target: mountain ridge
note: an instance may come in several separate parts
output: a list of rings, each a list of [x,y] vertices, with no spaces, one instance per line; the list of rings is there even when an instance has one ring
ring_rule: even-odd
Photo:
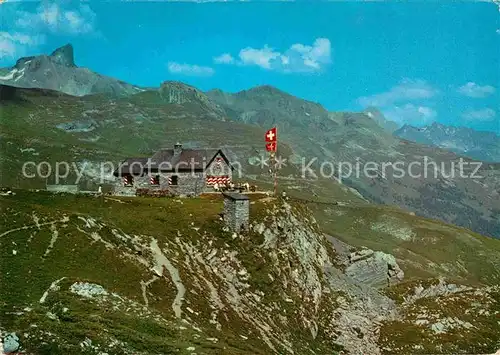
[[[92,94],[110,94],[117,97],[127,96],[142,91],[143,89],[120,80],[102,75],[94,72],[87,68],[76,66],[74,59],[74,49],[70,43],[56,49],[49,55],[41,55],[25,57],[18,59],[13,67],[0,68],[0,84],[9,85],[24,88],[35,88],[56,90],[74,96],[82,96]]]
[[[209,96],[224,108],[231,119],[260,127],[278,126],[278,135],[291,144],[296,153],[303,158],[316,160],[316,169],[321,168],[320,164],[349,163],[353,166],[356,161],[375,163],[378,168],[377,176],[351,176],[341,181],[360,192],[364,196],[377,203],[394,204],[427,217],[439,217],[446,221],[473,229],[481,227],[481,233],[493,236],[500,236],[500,225],[491,214],[500,202],[500,197],[495,190],[500,188],[498,166],[485,164],[480,171],[484,173],[484,180],[475,182],[471,179],[449,179],[443,176],[433,176],[424,179],[412,178],[409,173],[400,179],[384,172],[381,167],[386,162],[403,161],[407,164],[427,158],[442,167],[458,164],[461,156],[438,147],[420,145],[398,137],[380,126],[378,122],[366,113],[329,112],[321,105],[305,101],[292,96],[273,95],[273,90],[261,90],[232,94],[217,92],[210,92]],[[487,201],[489,206],[480,213],[475,201],[478,197],[477,193],[483,197],[482,201]],[[419,176],[427,176],[424,164],[420,162]],[[436,191],[443,195],[438,206],[434,200]],[[488,192],[478,190],[479,186],[487,187]],[[332,177],[339,178],[340,173],[337,169]],[[467,219],[456,217],[467,215]],[[457,200],[457,196],[462,196],[461,200]]]
[[[394,132],[394,135],[417,143],[434,146],[476,159],[487,162],[500,162],[500,134],[489,131],[479,131],[468,127],[452,126],[442,124],[435,122],[431,125],[422,127],[417,127],[409,125],[405,125]]]

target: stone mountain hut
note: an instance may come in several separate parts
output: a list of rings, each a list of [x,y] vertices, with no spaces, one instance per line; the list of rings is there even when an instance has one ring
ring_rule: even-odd
[[[215,183],[222,184],[230,183],[232,179],[232,173],[234,169],[226,155],[221,149],[183,149],[182,144],[178,143],[171,149],[166,148],[158,150],[151,158],[127,158],[113,174],[117,179],[114,185],[114,194],[125,195],[136,195],[137,189],[168,191],[169,194],[176,195],[197,196],[203,192],[210,191]]]

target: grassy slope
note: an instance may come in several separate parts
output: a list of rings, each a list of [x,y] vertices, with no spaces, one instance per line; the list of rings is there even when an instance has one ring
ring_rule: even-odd
[[[91,243],[77,229],[82,227],[78,215],[91,215],[100,217],[114,227],[126,230],[130,233],[149,233],[175,237],[179,226],[189,226],[191,222],[200,222],[217,216],[217,211],[221,208],[220,202],[187,200],[182,206],[170,200],[149,201],[144,199],[120,203],[116,201],[102,201],[89,197],[54,195],[46,193],[29,193],[20,191],[12,198],[2,198],[2,219],[6,220],[2,227],[2,232],[23,225],[34,226],[30,217],[33,213],[41,218],[40,223],[60,219],[62,213],[70,218],[67,223],[55,223],[60,234],[51,252],[44,258],[52,234],[48,228],[31,228],[11,233],[0,238],[2,281],[0,291],[3,311],[1,315],[3,325],[24,329],[34,322],[56,333],[62,332],[69,343],[77,344],[87,337],[95,338],[101,328],[106,328],[120,341],[133,341],[138,350],[153,352],[164,351],[169,353],[175,349],[188,348],[187,344],[199,345],[196,338],[184,339],[194,334],[192,329],[182,335],[174,322],[161,323],[148,320],[143,320],[137,315],[120,312],[109,312],[105,309],[87,304],[70,297],[69,291],[60,296],[65,299],[64,305],[71,310],[63,324],[56,324],[45,317],[45,309],[37,305],[38,300],[52,282],[62,277],[70,276],[72,280],[87,280],[104,285],[110,290],[136,302],[142,303],[140,281],[149,279],[149,272],[139,265],[121,257],[115,250],[108,250],[100,243]],[[26,305],[35,306],[35,311],[20,319],[4,312]],[[168,311],[169,299],[157,301],[156,312]],[[227,354],[246,354],[245,347],[229,346]],[[176,214],[176,224],[168,223],[166,213]],[[57,309],[59,299],[49,302],[49,310]],[[222,353],[219,345],[213,348],[214,353]],[[106,317],[105,325],[99,323],[100,317]],[[203,341],[209,350],[212,342]],[[97,319],[88,318],[90,311]],[[196,216],[191,216],[187,211],[196,212]],[[46,353],[53,353],[54,349],[50,347]],[[59,349],[61,355],[66,349]],[[113,238],[110,230],[108,237]],[[12,250],[16,250],[17,254],[13,255]]]
[[[171,144],[174,140],[197,141],[216,146],[223,140],[244,157],[261,148],[253,145],[262,139],[262,130],[235,123],[210,121],[210,127],[205,127],[203,118],[186,117],[183,107],[175,105],[150,105],[141,108],[139,102],[109,100],[99,96],[82,99],[56,95],[51,101],[30,92],[23,102],[2,104],[0,126],[2,137],[0,141],[2,185],[15,185],[21,182],[13,172],[20,172],[20,162],[27,159],[56,161],[90,159],[99,160],[120,159],[127,155],[146,154],[161,145]],[[167,235],[175,235],[177,230],[164,215],[167,211],[178,216],[175,226],[199,223],[216,218],[216,211],[220,211],[220,202],[204,201],[201,205],[191,200],[181,206],[169,200],[131,200],[124,204],[109,201],[102,205],[96,200],[75,196],[67,197],[43,194],[27,194],[20,192],[15,199],[2,197],[2,212],[8,217],[3,230],[24,224],[32,224],[31,210],[48,219],[60,217],[62,211],[73,217],[47,258],[42,258],[51,238],[51,231],[46,228],[36,232],[28,246],[24,246],[34,228],[12,233],[6,238],[0,238],[3,274],[1,299],[20,305],[35,303],[49,284],[61,275],[70,274],[77,278],[97,281],[133,300],[141,303],[142,297],[138,285],[147,275],[142,268],[126,262],[98,244],[89,245],[74,228],[79,223],[76,214],[98,215],[112,225],[132,233],[156,233],[160,230]],[[397,209],[366,204],[351,192],[330,181],[313,182],[281,179],[280,186],[287,186],[290,195],[308,199],[315,193],[315,199],[327,202],[333,199],[347,202],[349,206],[340,206],[320,204],[312,205],[316,217],[325,232],[358,247],[364,246],[394,254],[405,271],[408,282],[441,275],[463,282],[477,284],[499,284],[500,277],[498,272],[500,249],[498,241],[484,238],[467,230],[446,225],[439,222],[415,217]],[[167,323],[144,325],[138,336],[152,336],[144,346],[154,344],[158,341],[166,347],[183,347],[186,341],[178,338],[176,323]],[[97,110],[99,114],[92,116],[101,124],[97,130],[86,133],[65,133],[55,128],[55,124],[81,119],[85,109]],[[66,297],[71,306],[77,310],[78,316],[91,323],[90,329],[99,332],[99,323],[84,317],[89,311],[88,306]],[[230,335],[226,340],[230,355],[249,350],[242,348],[238,337]],[[247,166],[262,187],[271,187],[268,177],[260,176],[261,170]],[[167,327],[174,336],[160,339],[153,334],[158,327]],[[168,307],[172,300],[165,299],[154,302],[160,312]],[[68,336],[80,341],[84,339],[76,325]],[[135,329],[136,316],[132,314],[121,320]],[[23,186],[40,187],[44,181],[21,181]],[[20,152],[20,148],[34,148],[38,155],[27,152]],[[403,331],[398,339],[407,339],[413,333]],[[46,308],[37,308],[33,314],[43,315]],[[296,169],[290,168],[281,175],[296,174]],[[4,314],[3,322],[11,323],[13,318]],[[118,277],[125,270],[130,277],[125,279]],[[132,335],[128,330],[120,336],[127,338]],[[101,138],[94,142],[82,140],[96,137]],[[415,236],[411,239],[401,239],[409,233]],[[30,323],[29,318],[24,318],[24,327]],[[20,251],[16,256],[11,255],[13,249]],[[290,155],[292,151],[285,147],[285,154]],[[188,343],[195,340],[188,334]],[[139,119],[142,123],[130,125]],[[395,330],[389,327],[388,334]],[[92,263],[81,263],[89,259]],[[401,332],[401,325],[395,327]]]
[[[252,288],[265,290],[265,307],[274,307],[277,302],[283,304],[281,309],[291,311],[290,305],[281,300],[284,290],[270,282],[267,275],[272,272],[267,266],[272,264],[265,254],[256,255],[255,244],[261,242],[253,236],[244,241],[233,240],[230,233],[222,233],[218,214],[222,209],[221,198],[186,199],[181,202],[171,199],[126,198],[101,201],[97,198],[71,195],[60,195],[41,192],[36,193],[19,190],[15,196],[0,197],[3,224],[0,233],[1,304],[0,324],[21,333],[27,332],[31,324],[37,324],[41,336],[50,338],[44,331],[60,336],[54,343],[66,345],[40,347],[40,343],[32,337],[21,339],[24,345],[41,353],[64,353],[77,351],[79,343],[87,337],[98,343],[106,343],[106,336],[133,344],[136,350],[148,353],[183,353],[189,347],[201,348],[202,354],[266,354],[266,349],[257,333],[242,342],[241,334],[253,335],[251,329],[231,312],[226,313],[228,327],[221,333],[214,330],[214,326],[197,319],[192,326],[181,324],[170,316],[175,287],[172,282],[154,282],[149,289],[149,307],[147,311],[159,316],[145,317],[140,305],[144,303],[140,283],[151,278],[151,272],[132,260],[123,257],[123,252],[134,253],[133,248],[125,241],[117,239],[112,229],[125,232],[129,235],[152,236],[158,239],[160,245],[171,246],[174,239],[181,235],[183,240],[194,244],[203,243],[206,236],[193,231],[193,226],[217,235],[212,246],[239,251],[243,265],[253,277],[248,281]],[[130,308],[125,304],[122,309],[110,311],[106,305],[84,302],[66,291],[68,286],[78,280],[97,283],[135,303]],[[109,249],[99,242],[94,242],[81,231],[85,229],[85,223],[80,217],[95,216],[106,226],[98,231],[103,239],[118,247]],[[315,346],[318,351],[325,351],[321,335],[315,342],[298,324],[289,326],[293,341],[298,348]],[[191,295],[185,300],[191,308],[204,313],[200,318],[209,320],[211,306],[207,302],[207,295],[197,297]],[[38,300],[53,281],[64,277],[68,278],[61,285],[61,291],[50,296],[46,304],[39,305]],[[252,218],[261,220],[262,204],[252,207]],[[196,280],[190,280],[189,269],[180,269],[184,282],[196,284]],[[33,309],[20,317],[13,316],[12,312],[18,312],[27,306]],[[52,228],[58,231],[58,238],[51,249]],[[45,314],[49,311],[57,315],[60,321],[49,320]],[[37,216],[42,227],[37,227],[33,216]],[[63,216],[68,216],[68,221],[60,221]],[[215,345],[212,341],[213,337],[219,338]],[[9,232],[24,225],[26,228]],[[263,263],[254,263],[258,257]]]
[[[185,199],[181,202],[171,199],[125,198],[103,200],[86,196],[36,193],[19,190],[15,196],[0,197],[1,217],[5,221],[0,232],[1,305],[0,322],[11,329],[26,330],[33,324],[38,324],[41,329],[58,335],[57,344],[66,344],[66,347],[48,345],[43,349],[35,338],[23,339],[25,346],[40,349],[41,353],[62,353],[74,350],[76,345],[88,337],[98,344],[106,342],[102,334],[124,342],[133,343],[136,350],[146,352],[180,350],[193,346],[207,354],[247,354],[267,353],[259,341],[242,341],[238,334],[245,334],[247,327],[236,317],[230,316],[231,328],[225,328],[223,337],[212,332],[210,325],[201,323],[201,333],[189,326],[181,332],[184,327],[171,317],[172,283],[153,283],[149,290],[150,307],[146,310],[140,307],[144,303],[140,282],[150,279],[150,272],[141,265],[123,257],[116,249],[107,249],[102,243],[94,242],[80,231],[85,229],[85,222],[78,217],[93,216],[106,225],[99,232],[103,239],[117,246],[119,250],[133,252],[133,248],[125,241],[117,239],[112,229],[123,231],[130,235],[152,235],[164,245],[169,245],[179,234],[195,243],[203,242],[203,235],[193,234],[193,226],[216,233],[220,228],[217,214],[223,209],[220,198]],[[394,253],[406,274],[405,283],[392,291],[396,296],[406,288],[440,274],[464,283],[482,284],[498,284],[498,258],[500,247],[498,241],[476,235],[469,231],[413,216],[396,209],[368,206],[361,204],[345,206],[301,202],[293,202],[300,208],[309,207],[324,231],[358,247],[363,245],[375,249]],[[250,239],[242,243],[221,232],[215,240],[214,246],[239,250],[242,262],[252,276],[250,284],[257,289],[266,290],[265,304],[278,303],[284,291],[265,276],[273,271],[267,267],[269,262],[256,263],[255,258],[267,259],[265,255],[255,256],[255,244],[263,241]],[[84,302],[65,290],[73,281],[84,280],[102,285],[134,303],[111,312],[106,305]],[[404,321],[385,324],[382,329],[382,344],[408,350],[408,346],[429,337],[429,332],[420,326],[417,340],[411,340],[414,319],[410,309],[405,311]],[[395,229],[371,229],[371,224],[381,220],[387,223],[387,217],[400,234],[408,225],[417,234],[413,241],[399,239],[386,231]],[[38,301],[50,284],[61,277],[69,277],[61,285],[61,291],[50,295],[46,304],[39,306]],[[189,297],[191,307],[203,312],[211,308],[201,299]],[[252,219],[261,220],[264,216],[264,204],[252,204]],[[483,317],[484,333],[473,332],[471,336],[486,336],[492,328],[491,317]],[[443,308],[433,300],[426,302],[427,307],[440,307],[443,314],[448,315],[454,312],[452,307]],[[34,309],[20,317],[13,317],[11,311],[21,311],[26,305]],[[53,234],[52,227],[60,232],[54,246],[46,255]],[[47,318],[46,311],[56,314],[60,320],[56,322]],[[40,218],[39,222],[48,224],[37,229],[33,216]],[[306,341],[298,331],[295,341],[300,344]],[[449,340],[441,339],[442,344],[452,344],[455,340],[450,334]],[[9,230],[23,226],[28,228],[3,234]],[[189,272],[184,269],[182,278],[189,280]],[[452,262],[460,259],[463,269]],[[144,316],[144,312],[152,312],[156,317]],[[216,344],[205,339],[220,338]],[[69,220],[57,222],[65,215]],[[301,329],[299,323],[290,329]],[[476,298],[465,300],[472,304]],[[394,334],[390,339],[383,334]],[[211,318],[209,312],[202,317]]]
[[[226,122],[207,118],[194,108],[172,104],[159,103],[155,104],[141,96],[128,99],[115,100],[100,96],[91,96],[80,98],[50,92],[29,90],[18,90],[19,99],[0,101],[0,129],[2,136],[0,143],[0,152],[2,150],[0,184],[4,186],[44,187],[44,179],[23,179],[21,175],[22,164],[27,161],[49,161],[54,168],[56,161],[79,162],[86,160],[97,162],[110,161],[117,164],[127,156],[149,156],[161,147],[170,147],[177,141],[201,147],[228,147],[235,156],[231,157],[243,166],[245,173],[254,176],[268,173],[266,168],[248,165],[248,158],[255,156],[267,156],[263,150],[263,129],[234,122]],[[98,126],[90,132],[65,132],[55,127],[59,124],[78,121],[94,120]],[[297,167],[286,166],[280,172],[284,176],[298,173]],[[280,148],[279,154],[285,157],[291,156],[292,150],[284,143]]]

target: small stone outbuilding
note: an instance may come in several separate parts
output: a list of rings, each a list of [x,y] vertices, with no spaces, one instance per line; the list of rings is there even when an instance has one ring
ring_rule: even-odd
[[[237,233],[249,229],[249,197],[243,194],[234,192],[223,192],[224,200],[224,221],[227,227],[228,227],[233,231]]]

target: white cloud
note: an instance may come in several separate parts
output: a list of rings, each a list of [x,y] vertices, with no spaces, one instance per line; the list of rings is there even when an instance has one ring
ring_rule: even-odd
[[[255,49],[250,47],[240,50],[239,57],[243,65],[256,65],[261,67],[265,69],[272,69],[272,63],[275,65],[274,60],[280,57],[280,53],[275,51],[271,48],[266,45],[261,49]]]
[[[44,37],[40,35],[31,36],[23,33],[14,32],[12,33],[4,32],[0,32],[0,59],[5,58],[14,58],[20,56],[25,55],[29,47],[40,44],[44,41]]]
[[[38,46],[44,43],[47,35],[58,34],[69,35],[94,34],[98,34],[95,28],[95,21],[96,15],[88,5],[84,4],[78,4],[70,8],[66,3],[48,3],[44,2],[33,11],[19,11],[14,7],[9,7],[9,14],[6,13],[6,21],[9,20],[9,32],[0,32],[0,59],[3,65],[5,59],[5,64],[18,57],[35,54],[38,50]]]
[[[171,73],[192,76],[212,76],[215,72],[213,68],[209,67],[194,65],[188,64],[184,64],[173,62],[168,62],[168,69]]]
[[[357,102],[364,107],[371,106],[382,107],[392,105],[399,102],[406,101],[426,99],[434,97],[439,92],[429,84],[423,80],[416,80],[404,79],[397,85],[391,88],[389,91],[376,94],[370,96],[360,97]]]
[[[475,110],[470,110],[463,113],[462,116],[465,120],[470,121],[491,121],[496,116],[496,112],[493,109],[489,108],[483,108],[485,109]]]
[[[231,54],[225,53],[218,57],[214,58],[214,61],[219,64],[234,64],[250,66],[257,66],[267,70],[275,70],[289,73],[294,72],[314,72],[321,71],[327,65],[331,63],[331,44],[329,40],[325,38],[317,38],[312,45],[306,45],[299,43],[294,44],[289,48],[283,52],[269,46],[267,44],[260,48],[247,47],[240,50],[238,54],[238,60],[234,59]]]
[[[483,98],[494,93],[495,92],[495,88],[494,87],[489,85],[481,86],[473,82],[468,82],[468,83],[462,86],[457,91],[463,95],[474,98]]]
[[[402,106],[396,106],[383,110],[384,115],[389,119],[400,124],[408,124],[418,126],[426,125],[434,121],[437,115],[436,111],[430,107],[422,106],[411,104],[406,104]]]
[[[290,60],[292,61],[296,60],[298,65],[302,61],[304,66],[313,70],[319,70],[323,64],[329,64],[331,61],[331,44],[329,40],[325,38],[319,38],[315,40],[312,46],[305,45],[301,44],[294,44],[285,54],[292,59]]]
[[[78,34],[86,34],[94,31],[94,24],[96,15],[88,5],[79,5],[76,9],[68,10],[61,7],[55,3],[38,6],[37,12],[28,12],[22,11],[17,14],[18,18],[15,24],[21,28],[40,31],[47,31],[59,33]]]
[[[230,53],[224,53],[219,56],[213,58],[215,63],[218,64],[232,64],[236,61],[235,60]]]

